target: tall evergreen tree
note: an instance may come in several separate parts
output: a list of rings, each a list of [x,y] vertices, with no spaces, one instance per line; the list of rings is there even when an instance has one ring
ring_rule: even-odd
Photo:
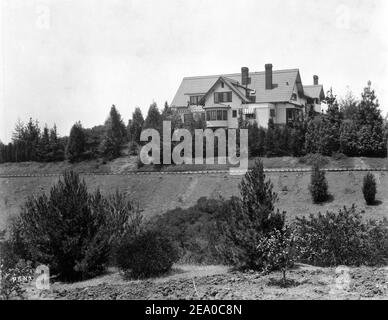
[[[50,159],[50,154],[49,156],[50,150],[50,141],[49,130],[46,124],[43,130],[42,135],[39,141],[37,152],[39,160],[42,161],[49,161]]]
[[[126,129],[123,121],[120,114],[116,109],[115,105],[112,105],[109,116],[105,123],[105,133],[104,138],[101,144],[101,150],[102,154],[110,159],[116,158],[116,157],[120,156],[120,150],[122,145],[126,140]]]
[[[258,254],[257,246],[264,235],[276,230],[281,230],[285,222],[285,214],[275,210],[274,205],[278,198],[276,193],[273,190],[273,186],[270,180],[266,180],[262,163],[259,159],[251,171],[246,173],[239,186],[241,197],[240,199],[232,198],[230,204],[231,212],[226,215],[226,223],[222,226],[227,243],[224,253],[226,260],[237,267],[244,269],[262,269],[264,265],[263,257]]]
[[[68,142],[66,148],[66,158],[72,162],[82,159],[83,154],[85,151],[85,135],[84,130],[81,124],[81,122],[76,122],[71,129]]]
[[[144,125],[144,118],[142,114],[141,109],[137,107],[133,113],[132,115],[132,119],[128,125],[128,133],[130,141],[133,141],[139,144],[140,142],[140,137],[143,125]]]
[[[156,103],[155,102],[150,105],[147,116],[144,123],[144,129],[146,129],[150,128],[158,130],[160,133],[162,126],[162,117]]]
[[[344,119],[350,120],[354,119],[357,109],[358,102],[356,98],[351,91],[348,91],[343,99],[341,99],[339,103],[340,105],[340,110],[342,114]]]

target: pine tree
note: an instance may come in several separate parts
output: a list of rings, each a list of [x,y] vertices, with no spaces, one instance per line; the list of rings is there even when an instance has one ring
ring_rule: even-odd
[[[128,125],[128,130],[129,140],[137,143],[140,144],[140,137],[143,125],[144,125],[144,119],[140,108],[136,108],[132,115],[132,119]]]
[[[354,120],[358,130],[358,137],[359,135],[358,143],[360,150],[360,155],[367,156],[385,156],[386,152],[386,145],[384,135],[384,122],[374,90],[371,89],[371,83],[369,80],[367,88],[365,88]]]
[[[156,103],[152,103],[149,108],[147,116],[144,123],[143,128],[146,129],[150,128],[158,130],[160,133],[162,126],[162,117],[160,113]]]
[[[285,222],[285,213],[280,213],[279,210],[275,211],[274,205],[278,198],[276,193],[273,190],[273,186],[270,180],[266,180],[262,163],[259,159],[251,171],[246,173],[239,186],[241,199],[233,198],[229,205],[231,212],[226,213],[226,223],[222,226],[227,242],[224,252],[225,259],[233,265],[243,269],[263,269],[263,258],[257,252],[257,247],[262,237],[275,230],[281,230]]]
[[[168,119],[173,113],[172,109],[170,108],[172,107],[169,107],[167,100],[164,105],[164,108],[162,112],[162,116],[163,120]]]
[[[320,203],[325,202],[328,198],[328,186],[327,181],[325,176],[325,172],[321,170],[318,164],[314,164],[313,169],[311,176],[311,182],[309,188],[314,203]]]
[[[15,127],[14,131],[12,134],[12,141],[15,142],[24,140],[25,136],[25,126],[23,122],[19,119],[18,119],[16,124]]]
[[[48,130],[47,124],[46,124],[43,130],[42,136],[41,137],[39,141],[37,152],[38,158],[41,161],[49,161],[50,145],[49,128]]]
[[[340,110],[342,114],[344,119],[353,120],[357,111],[357,108],[358,102],[356,98],[351,91],[348,91],[343,99],[340,100]]]
[[[84,130],[80,122],[76,122],[71,129],[67,146],[66,147],[66,158],[71,162],[77,161],[82,159],[82,156],[85,151],[85,135]]]
[[[375,198],[377,191],[376,181],[374,175],[370,173],[366,173],[368,174],[364,177],[363,182],[362,190],[364,197],[365,200],[368,205],[373,205],[375,202]]]
[[[103,140],[101,144],[101,153],[105,156],[111,159],[117,158],[120,154],[120,150],[122,145],[126,140],[126,129],[123,121],[119,113],[114,105],[112,105],[110,112],[109,118],[105,121],[105,132]]]

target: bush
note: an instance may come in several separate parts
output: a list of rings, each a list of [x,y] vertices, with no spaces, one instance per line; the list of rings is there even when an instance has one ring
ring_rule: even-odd
[[[30,263],[23,260],[21,260],[14,262],[13,254],[8,244],[5,242],[0,244],[0,300],[7,300],[17,298],[22,299],[24,298],[25,290],[23,287],[23,284],[31,280],[33,275],[33,270]]]
[[[320,203],[325,202],[328,198],[328,186],[325,175],[325,172],[321,170],[320,169],[318,165],[314,165],[313,170],[311,176],[311,182],[309,188],[314,203]]]
[[[134,237],[127,237],[120,246],[117,252],[117,260],[119,268],[123,271],[127,277],[140,278],[144,278],[161,275],[169,271],[172,267],[173,263],[177,261],[178,257],[177,251],[170,239],[158,231],[152,230],[146,230]]]
[[[355,205],[349,209],[345,207],[337,213],[332,212],[328,212],[324,215],[320,213],[316,216],[312,215],[308,218],[296,218],[296,229],[298,236],[298,245],[300,249],[300,258],[302,262],[324,267],[343,265],[352,266],[367,265],[372,266],[386,263],[388,258],[388,229],[384,222],[373,220],[363,221],[362,214],[364,212],[357,211]]]
[[[344,154],[339,152],[336,152],[332,154],[332,157],[333,159],[338,161],[339,160],[343,160],[347,158],[348,157]]]
[[[159,215],[150,220],[150,225],[168,235],[177,247],[179,252],[179,262],[193,264],[222,264],[224,261],[219,249],[223,242],[222,236],[220,230],[217,226],[222,220],[223,222],[230,211],[230,206],[228,200],[209,199],[201,197],[195,205],[186,209],[178,208],[168,211],[162,215]]]
[[[366,173],[368,174],[364,176],[362,190],[364,197],[365,200],[368,205],[373,205],[375,202],[375,198],[377,190],[375,178],[373,174],[369,173]]]
[[[321,167],[327,165],[329,162],[329,160],[324,156],[318,153],[314,154],[308,154],[300,158],[299,157],[299,162],[303,164],[314,166],[312,165],[318,165]]]
[[[11,243],[22,258],[30,259],[35,263],[48,265],[52,274],[57,275],[59,279],[69,281],[84,279],[95,276],[104,271],[111,253],[111,249],[119,235],[125,234],[132,226],[131,217],[135,217],[138,213],[136,207],[124,201],[123,197],[117,194],[108,198],[104,198],[99,191],[89,195],[85,181],[80,180],[79,176],[73,172],[65,172],[64,177],[51,189],[49,197],[45,195],[30,198],[23,207],[19,218],[12,227],[14,231],[11,235]]]
[[[264,261],[264,271],[269,272],[280,269],[282,273],[283,277],[283,285],[286,285],[286,273],[288,269],[293,266],[295,261],[297,258],[296,240],[296,236],[293,232],[289,227],[284,227],[282,230],[276,229],[267,235],[261,238],[257,247],[258,255],[262,256]]]

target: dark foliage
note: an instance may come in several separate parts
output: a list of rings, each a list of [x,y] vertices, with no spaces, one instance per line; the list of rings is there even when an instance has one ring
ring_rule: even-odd
[[[79,176],[72,172],[66,172],[61,180],[52,187],[49,196],[44,195],[29,198],[23,207],[20,216],[13,225],[10,240],[16,254],[21,258],[48,265],[52,274],[57,275],[59,279],[71,281],[92,277],[103,272],[106,265],[111,255],[111,249],[116,247],[120,237],[132,232],[133,226],[141,223],[140,213],[137,207],[127,201],[119,194],[106,198],[98,191],[92,194],[88,193],[85,182],[80,180]]]
[[[364,220],[362,216],[362,212],[358,211],[354,205],[350,208],[344,208],[337,213],[333,212],[328,212],[324,215],[320,213],[316,216],[312,215],[308,218],[296,218],[296,222],[295,227],[298,234],[298,240],[301,261],[307,263],[319,266],[331,266],[346,265],[350,266],[369,265],[381,265],[386,264],[388,257],[388,230],[386,222],[371,220]]]
[[[71,162],[83,160],[84,152],[86,151],[85,144],[86,142],[85,133],[80,122],[76,122],[71,129],[69,138],[68,143],[66,147],[66,158]]]
[[[266,180],[261,161],[257,161],[252,171],[246,173],[245,176],[239,186],[241,199],[233,198],[229,202],[230,210],[225,218],[226,222],[221,224],[222,232],[225,238],[225,245],[222,252],[226,261],[232,265],[240,269],[252,269],[259,270],[264,267],[264,261],[262,256],[257,253],[257,246],[261,238],[276,229],[282,229],[285,222],[285,214],[275,210],[274,204],[277,200],[277,195],[273,190],[273,186],[270,180]]]
[[[154,218],[150,222],[151,226],[157,228],[164,234],[169,235],[171,239],[175,244],[178,249],[179,258],[182,263],[189,263],[212,264],[223,263],[224,260],[220,252],[220,247],[223,241],[218,224],[223,221],[230,210],[229,200],[223,200],[209,199],[201,197],[194,206],[186,209],[176,208]]]
[[[366,202],[368,205],[373,205],[375,202],[375,198],[377,191],[376,181],[374,175],[370,173],[367,173],[364,178],[363,181],[362,191]]]
[[[112,105],[109,116],[105,123],[105,130],[103,140],[102,140],[100,149],[103,156],[111,160],[120,156],[120,152],[122,144],[127,141],[127,133],[126,128],[120,114],[116,109],[115,105]]]
[[[328,190],[328,186],[327,181],[325,176],[325,172],[321,170],[318,164],[314,164],[313,166],[313,170],[311,174],[311,181],[309,186],[309,190],[311,194],[314,203],[320,203],[324,202],[329,199],[327,198],[329,197]]]
[[[133,141],[140,145],[140,137],[142,129],[144,123],[144,119],[140,108],[136,108],[132,115],[132,118],[128,124],[127,128],[128,132],[128,136],[130,141]]]
[[[161,275],[169,271],[178,258],[177,250],[170,238],[160,231],[152,230],[145,230],[138,235],[128,237],[123,240],[117,252],[117,262],[120,269],[123,270],[127,277],[136,278],[144,278]]]

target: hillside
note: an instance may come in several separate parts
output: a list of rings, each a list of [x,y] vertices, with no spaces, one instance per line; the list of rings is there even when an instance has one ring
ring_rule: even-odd
[[[175,175],[154,173],[150,175],[85,175],[84,177],[91,190],[99,188],[105,193],[113,192],[117,189],[139,202],[146,216],[161,214],[167,210],[179,207],[188,207],[194,204],[201,197],[228,197],[238,194],[238,186],[241,176],[231,176],[226,173],[191,174]],[[267,174],[279,195],[279,200],[277,207],[281,210],[286,210],[289,218],[343,207],[344,205],[349,206],[354,203],[360,208],[366,210],[366,217],[388,218],[388,199],[386,195],[388,188],[388,179],[387,172],[374,172],[378,185],[377,199],[381,202],[375,206],[366,206],[361,191],[362,179],[366,172],[328,172],[327,177],[329,185],[329,190],[333,197],[332,201],[323,205],[316,205],[312,204],[308,188],[311,173],[305,172],[291,172],[281,173],[271,172]],[[51,186],[57,181],[58,177],[54,176],[44,177],[0,177],[0,229],[4,228],[6,222],[9,217],[18,213],[21,206],[30,195],[35,195],[49,191]],[[100,164],[96,162],[91,162],[72,165],[66,163],[52,164],[39,164],[35,163],[19,164],[4,164],[0,166],[0,174],[21,173],[58,173],[69,167],[81,172],[90,172],[93,167],[100,172],[124,172],[128,170],[134,170],[134,164],[121,158],[108,164]]]

